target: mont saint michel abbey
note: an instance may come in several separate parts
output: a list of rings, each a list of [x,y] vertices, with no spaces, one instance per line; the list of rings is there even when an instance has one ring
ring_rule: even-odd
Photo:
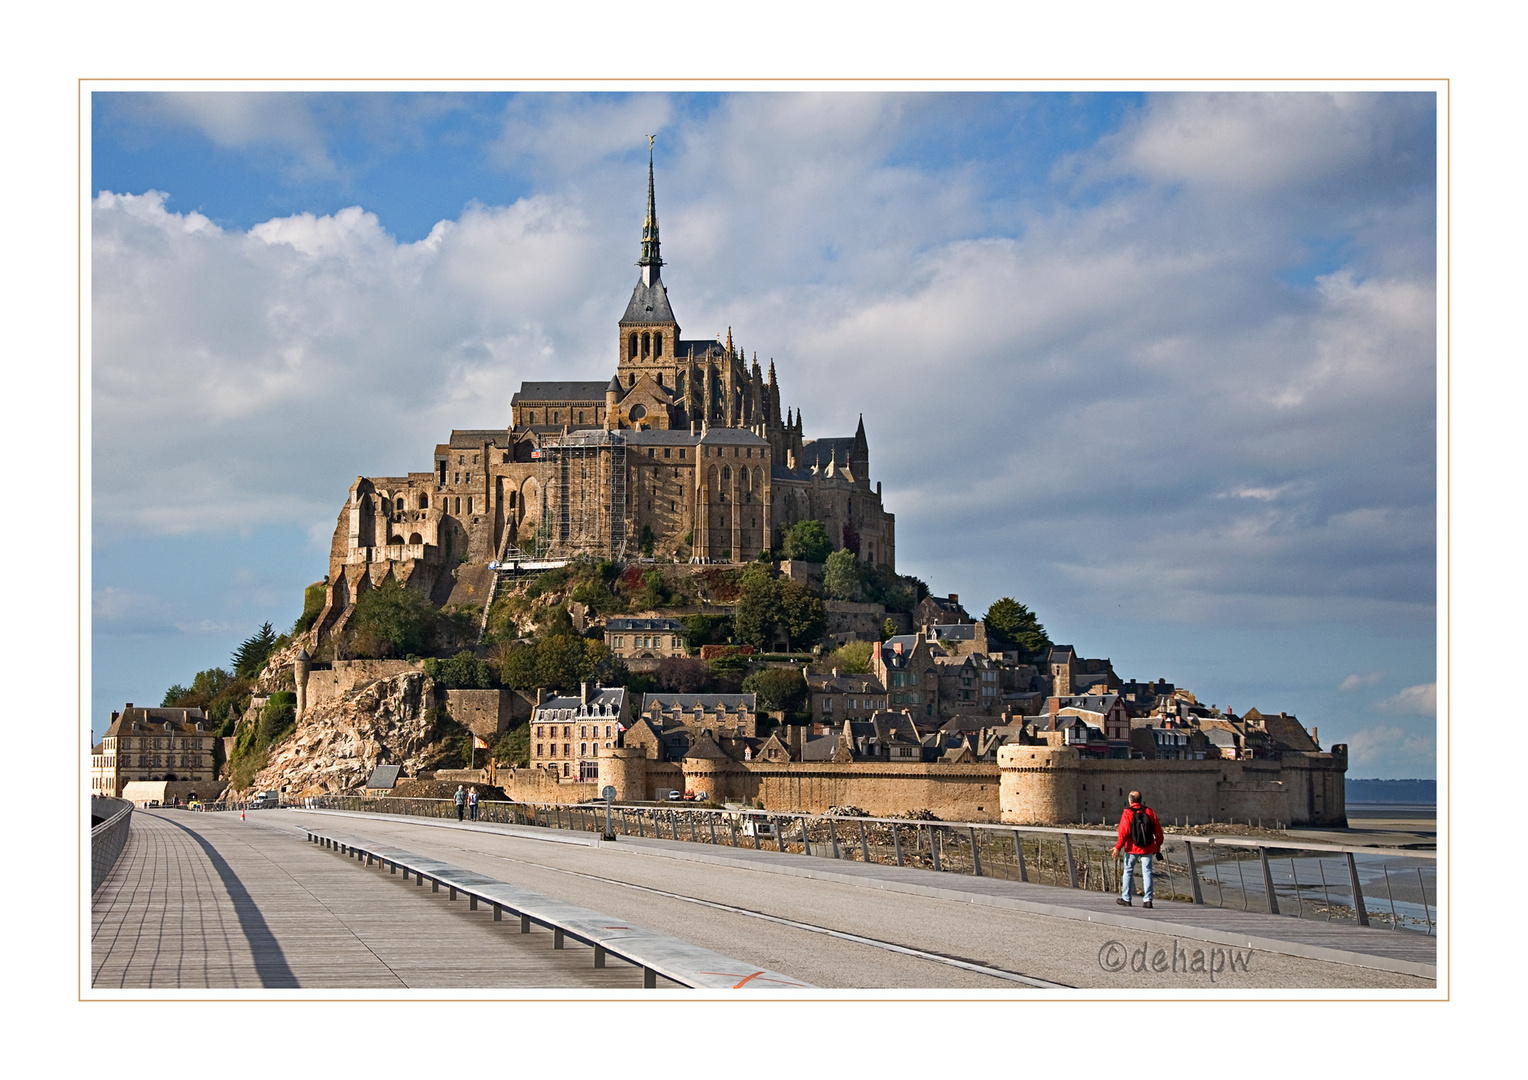
[[[435,448],[433,469],[396,477],[360,477],[353,483],[333,536],[327,601],[316,628],[325,635],[341,628],[358,593],[391,577],[426,592],[437,603],[482,603],[496,563],[587,557],[709,563],[746,562],[781,546],[783,531],[801,520],[821,520],[833,544],[870,563],[894,569],[894,520],[869,480],[869,455],[862,419],[853,436],[804,439],[801,413],[784,408],[773,360],[766,372],[731,341],[684,339],[663,279],[651,157],[637,283],[615,329],[616,368],[609,381],[524,382],[512,399],[509,426],[499,430],[458,430]]]

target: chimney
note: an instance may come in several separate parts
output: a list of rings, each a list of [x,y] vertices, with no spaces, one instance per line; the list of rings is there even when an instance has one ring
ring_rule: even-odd
[[[958,594],[952,593],[949,596],[949,601],[952,606],[958,605],[959,601]]]
[[[902,655],[904,650],[902,642],[898,641],[894,643],[894,650],[897,655]]]
[[[832,676],[835,678],[838,678],[840,674],[840,670],[837,666],[831,669]]]
[[[536,704],[539,706],[545,703],[547,693],[545,688],[537,688]]]
[[[125,709],[128,710],[134,708],[134,704],[131,702],[127,702],[125,705]]]
[[[587,708],[588,700],[589,683],[581,678],[580,683],[580,697],[581,705]]]

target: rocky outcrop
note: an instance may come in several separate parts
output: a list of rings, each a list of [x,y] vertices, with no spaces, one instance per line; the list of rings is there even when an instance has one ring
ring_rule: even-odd
[[[431,707],[435,697],[435,682],[421,672],[409,671],[353,688],[341,697],[313,705],[299,721],[293,733],[270,751],[269,764],[253,779],[254,790],[286,790],[288,797],[354,792],[363,785],[374,767],[380,764],[402,764],[405,776],[430,767],[446,750],[441,741],[448,733],[438,730]]]

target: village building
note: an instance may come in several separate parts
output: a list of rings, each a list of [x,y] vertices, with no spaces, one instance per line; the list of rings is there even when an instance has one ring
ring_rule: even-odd
[[[612,655],[624,659],[644,659],[687,656],[686,631],[683,623],[676,619],[660,618],[609,618],[605,624],[605,643]]]
[[[205,715],[200,708],[142,708],[128,702],[120,712],[115,712],[101,742],[92,748],[91,773],[91,794],[110,797],[121,797],[129,783],[148,781],[199,784],[208,790],[216,780],[215,735],[208,729]]]
[[[818,724],[833,724],[848,720],[867,719],[879,710],[886,708],[887,700],[886,690],[873,674],[842,674],[835,668],[828,674],[805,674],[810,697],[810,709],[813,721]]]
[[[540,699],[532,712],[530,738],[530,767],[551,771],[560,779],[586,781],[596,778],[599,749],[617,747],[628,722],[627,691],[623,688],[590,687],[585,683],[577,696],[551,696],[537,695]]]
[[[622,745],[627,749],[640,748],[648,758],[660,761],[680,761],[689,755],[702,736],[707,737],[730,758],[740,760],[747,758],[757,740],[757,695],[753,693],[717,694],[650,693],[644,696],[638,720],[625,735]]]

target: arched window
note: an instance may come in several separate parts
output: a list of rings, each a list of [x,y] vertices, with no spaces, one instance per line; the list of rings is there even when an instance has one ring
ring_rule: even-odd
[[[423,544],[423,539],[420,533],[416,532],[410,535],[408,542],[410,545],[417,546]]]
[[[629,411],[628,416],[631,421],[640,421],[646,417],[647,411],[644,406],[640,404],[635,404]]]
[[[644,332],[642,336],[641,352],[644,359],[651,355],[651,334]]]
[[[663,379],[664,377],[662,372],[658,372],[656,376],[656,380],[659,386],[663,386]]]
[[[722,471],[722,478],[723,482],[728,482],[731,478],[730,467],[723,466]]]
[[[424,494],[420,494],[418,498],[418,509],[423,510],[428,509],[428,495]]]
[[[638,335],[634,332],[629,335],[628,346],[628,359],[636,359],[638,352]]]
[[[455,512],[459,514],[461,511],[461,498],[456,496],[455,503]]]
[[[469,514],[473,513],[473,497],[468,495],[467,502],[467,513]]]
[[[663,336],[661,332],[658,332],[653,335],[653,353],[654,357],[661,357],[663,352]]]
[[[629,387],[634,386],[635,380],[635,374],[633,373],[628,375],[628,383]]]

